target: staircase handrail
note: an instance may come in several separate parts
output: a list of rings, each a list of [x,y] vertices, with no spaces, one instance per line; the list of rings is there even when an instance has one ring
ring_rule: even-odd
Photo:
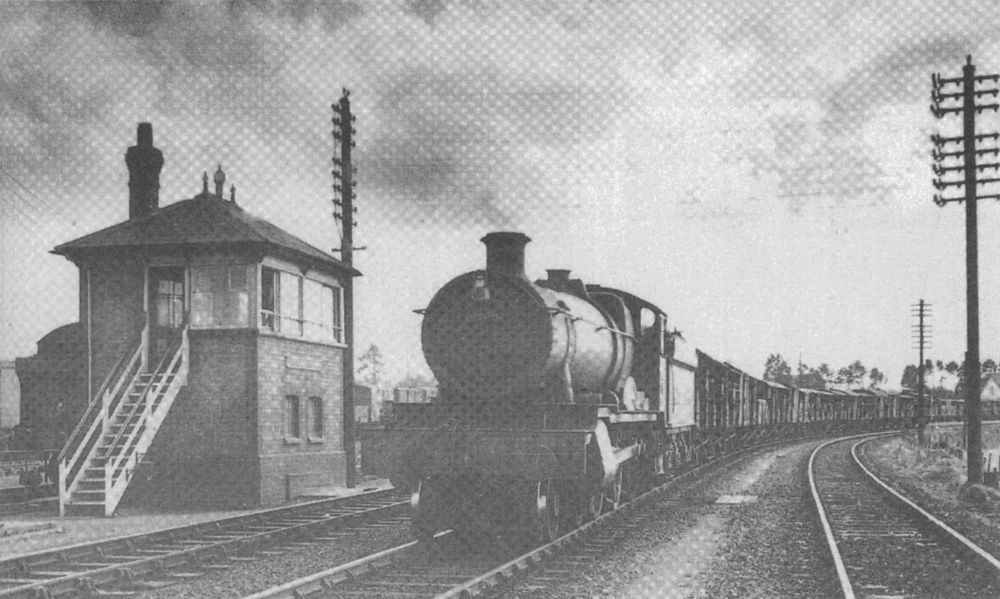
[[[105,402],[99,401],[104,396],[116,375],[120,378],[123,371],[122,365],[130,354],[126,352],[121,355],[109,373],[99,389],[90,400],[88,407],[64,445],[57,458],[60,463],[64,460],[83,429],[91,419],[98,408]],[[127,370],[131,369],[136,359],[141,356],[146,337],[146,328],[144,330],[131,353],[131,358],[128,363]]]
[[[128,413],[123,425],[108,447],[107,464],[109,473],[114,473],[117,469],[125,452],[120,455],[119,459],[115,460],[111,454],[121,439],[127,428],[127,424],[132,421],[139,408],[148,397],[151,390],[154,386],[157,376],[166,374],[172,370],[181,353],[180,349],[183,342],[183,338],[186,334],[186,325],[182,332],[182,337],[170,345],[168,349],[160,359],[152,375],[150,382],[144,389],[139,398]],[[125,447],[130,445],[138,431],[140,427],[136,426],[129,435]],[[164,369],[164,365],[168,358],[172,358],[168,368]]]
[[[159,395],[166,399],[172,391],[176,392],[182,386],[186,384],[186,373],[188,358],[188,326],[182,329],[180,339],[171,346],[161,359],[149,383],[127,417],[123,426],[108,449],[109,453],[105,462],[105,515],[113,514],[129,483],[130,473],[141,462],[158,427],[157,414],[153,412],[153,402]],[[138,406],[144,402],[143,414],[122,444],[122,450],[117,458],[112,457],[114,450],[118,445],[127,426],[137,414]],[[175,375],[164,390],[164,382],[156,383],[157,376],[166,377],[172,373]],[[150,397],[150,390],[156,385],[156,394]],[[164,367],[164,361],[171,356],[169,364]],[[129,452],[134,447],[137,451]]]

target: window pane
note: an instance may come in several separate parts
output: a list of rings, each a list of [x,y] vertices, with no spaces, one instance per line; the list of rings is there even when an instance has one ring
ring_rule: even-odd
[[[340,287],[332,289],[332,308],[331,312],[333,316],[334,339],[339,342],[343,342],[343,329],[341,309],[342,293]]]
[[[310,400],[310,416],[312,425],[312,429],[311,433],[313,437],[320,438],[323,436],[323,412],[322,399],[319,397],[312,397]]]
[[[248,311],[247,266],[218,266],[200,266],[192,269],[192,324],[196,326],[236,326],[248,324]]]
[[[285,421],[284,434],[289,437],[296,438],[300,437],[299,420],[299,399],[295,396],[287,396],[285,402]]]
[[[299,289],[301,278],[286,272],[281,272],[279,298],[281,322],[280,330],[287,335],[301,336],[300,318],[300,296]]]
[[[329,340],[333,339],[332,289],[315,281],[305,280],[303,302],[305,326],[305,336],[310,339],[323,340]]]
[[[192,300],[191,321],[193,326],[210,326],[213,324],[211,319],[212,309],[212,293],[194,292],[192,295]]]

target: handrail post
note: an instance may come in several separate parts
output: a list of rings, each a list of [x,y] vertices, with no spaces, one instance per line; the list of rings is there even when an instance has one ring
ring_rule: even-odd
[[[112,470],[111,466],[112,460],[111,454],[113,450],[113,446],[111,451],[109,451],[106,458],[104,468],[105,472],[104,481],[104,489],[105,487],[104,500],[105,516],[112,516],[109,512],[109,507],[111,504],[111,492],[112,486],[111,482]]]
[[[149,324],[147,323],[142,332],[140,340],[141,348],[141,358],[140,371],[145,372],[148,365],[149,331]]]
[[[69,499],[66,496],[66,477],[69,469],[65,458],[59,461],[58,476],[59,509],[59,517],[65,517],[66,501]]]

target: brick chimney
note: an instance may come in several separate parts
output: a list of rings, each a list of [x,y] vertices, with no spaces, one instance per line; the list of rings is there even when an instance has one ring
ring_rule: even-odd
[[[153,146],[153,138],[152,125],[148,123],[139,123],[137,131],[137,145],[129,148],[125,156],[125,161],[129,171],[129,219],[138,218],[158,208],[159,192],[159,176],[164,163],[164,159],[161,151]]]

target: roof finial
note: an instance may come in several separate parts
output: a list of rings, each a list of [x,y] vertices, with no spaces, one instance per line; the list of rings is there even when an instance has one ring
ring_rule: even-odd
[[[232,184],[230,189],[231,195],[230,201],[235,204],[236,202],[236,189],[234,184]]]
[[[224,184],[226,177],[221,167],[221,162],[218,166],[217,170],[214,174],[213,178],[215,185],[215,194],[219,199],[223,199],[223,192]]]
[[[208,178],[207,171],[203,171],[203,194],[207,199],[208,193]]]

